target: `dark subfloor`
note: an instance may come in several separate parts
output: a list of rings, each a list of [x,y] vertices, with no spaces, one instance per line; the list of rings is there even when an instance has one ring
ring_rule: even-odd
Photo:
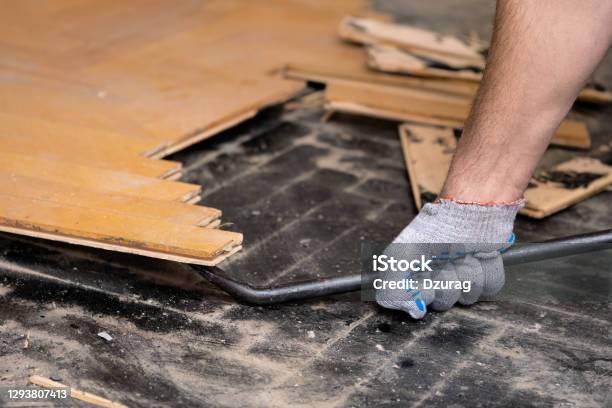
[[[49,376],[91,392],[135,406],[426,406],[610,406],[612,382],[611,251],[508,269],[507,285],[497,301],[430,314],[418,322],[399,312],[390,312],[360,301],[358,293],[274,307],[253,307],[239,304],[179,264],[6,235],[0,235],[0,388],[26,385],[29,374]],[[245,233],[245,250],[223,267],[229,276],[258,286],[358,272],[361,241],[390,241],[415,214],[394,123],[343,115],[321,124],[322,111],[316,107],[286,111],[273,107],[255,119],[171,157],[184,163],[187,181],[204,185],[203,204],[223,209],[227,227]],[[541,222],[519,218],[516,231],[520,240],[538,240],[612,227],[612,192],[606,192]],[[380,3],[383,10],[395,10],[401,19],[450,28],[474,25],[485,34],[490,7],[477,9],[467,22],[444,19],[436,6],[411,8],[399,0]],[[578,117],[588,121],[596,146],[611,142],[612,108],[578,107]],[[573,153],[551,148],[545,160],[550,164]],[[105,330],[114,338],[109,343],[96,335]],[[600,78],[609,79],[612,67],[609,63]],[[24,335],[29,332],[30,347],[23,350]]]

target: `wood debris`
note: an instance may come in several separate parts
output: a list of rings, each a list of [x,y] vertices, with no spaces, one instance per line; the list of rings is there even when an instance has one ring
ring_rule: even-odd
[[[29,376],[29,382],[40,387],[51,389],[69,389],[70,397],[82,401],[101,407],[108,408],[127,408],[126,405],[106,399],[102,397],[70,387],[62,383],[37,375]]]
[[[535,175],[525,193],[526,206],[518,213],[534,218],[543,218],[584,200],[604,190],[612,184],[612,167],[603,163],[598,159],[589,157],[575,157],[547,171],[540,172]],[[441,190],[456,147],[458,133],[448,128],[413,125],[400,125],[400,137],[409,177],[413,197],[418,210],[426,203],[434,200]]]
[[[368,73],[356,69],[290,66],[286,75],[320,80],[326,83],[325,106],[329,112],[344,112],[406,122],[400,129],[401,140],[411,183],[412,194],[418,209],[426,202],[434,200],[441,189],[455,149],[457,136],[469,114],[471,103],[484,69],[487,44],[479,39],[466,40],[420,28],[364,18],[346,17],[339,23],[339,36],[347,41],[364,45],[367,55],[367,66],[372,70]],[[545,217],[595,194],[610,185],[607,167],[596,159],[575,158],[557,168],[535,176],[525,195],[527,203],[521,214],[536,218]],[[585,123],[567,119],[562,122],[551,140],[551,144],[576,149],[590,149],[591,139]],[[598,103],[612,102],[612,94],[601,87],[589,84],[579,95],[580,100]]]
[[[457,37],[407,25],[371,19],[354,17],[344,17],[339,26],[339,34],[343,39],[366,45],[369,66],[374,69],[386,72],[436,78],[480,82],[485,65],[485,54],[488,44],[478,41],[465,41]],[[579,100],[595,103],[612,103],[612,93],[595,86],[587,86],[579,96]]]
[[[447,35],[416,27],[369,19],[349,16],[344,18],[339,25],[339,35],[344,39],[364,44],[372,45],[381,44],[393,45],[403,49],[416,52],[425,55],[449,57],[462,60],[480,67],[484,66],[484,58],[480,49],[451,35]]]
[[[351,81],[339,81],[328,83],[326,91],[326,109],[331,110],[377,117],[400,121],[443,126],[457,128],[461,128],[469,113],[471,100],[454,94],[416,89],[373,84],[358,83]],[[591,145],[590,135],[584,123],[567,119],[562,122],[551,141],[555,145],[575,148],[588,149]]]
[[[525,194],[526,205],[520,212],[534,218],[543,218],[586,199],[604,190],[612,184],[612,167],[603,163],[598,159],[587,157],[575,157],[556,166],[550,170],[536,174]]]
[[[23,348],[24,350],[28,350],[30,345],[30,333],[29,329],[26,333],[26,334],[24,337],[24,341]]]

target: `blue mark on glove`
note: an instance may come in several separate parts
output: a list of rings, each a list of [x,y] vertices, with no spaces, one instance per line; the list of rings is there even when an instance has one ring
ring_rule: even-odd
[[[507,251],[514,242],[515,240],[515,235],[512,231],[511,233],[507,241],[507,242],[509,245],[508,247],[500,249],[499,251],[500,253],[501,254]]]
[[[419,310],[423,312],[426,310],[426,305],[424,301],[420,298],[421,292],[417,289],[407,288],[405,290],[415,302],[416,305]],[[411,272],[407,272],[405,275],[405,279],[409,280],[415,275]]]

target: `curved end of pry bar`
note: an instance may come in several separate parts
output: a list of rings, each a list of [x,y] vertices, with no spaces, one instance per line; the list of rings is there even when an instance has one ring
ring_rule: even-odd
[[[212,267],[197,265],[191,265],[198,274],[235,298],[246,303],[257,305],[268,305],[297,300],[308,299],[323,296],[358,291],[361,287],[361,275],[352,275],[341,277],[323,279],[294,283],[286,285],[269,288],[256,288],[247,284],[241,283],[229,278],[224,277],[224,271],[217,267]]]

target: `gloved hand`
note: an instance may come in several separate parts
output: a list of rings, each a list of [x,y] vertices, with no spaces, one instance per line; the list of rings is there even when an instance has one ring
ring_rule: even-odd
[[[387,248],[384,253],[390,258],[410,260],[420,258],[422,254],[429,258],[446,258],[447,262],[432,272],[419,272],[409,276],[418,282],[418,290],[382,289],[376,291],[376,300],[379,305],[387,308],[403,310],[417,320],[425,316],[428,305],[439,311],[450,309],[456,302],[468,305],[485,298],[491,297],[501,290],[505,282],[504,270],[501,253],[513,243],[514,237],[512,230],[517,211],[524,205],[522,200],[508,205],[463,203],[442,198],[434,203],[426,204],[414,219]],[[470,281],[471,289],[468,293],[458,289],[423,289],[422,283],[424,279],[447,281]],[[406,272],[387,270],[382,277],[386,281],[399,281],[407,278]]]

